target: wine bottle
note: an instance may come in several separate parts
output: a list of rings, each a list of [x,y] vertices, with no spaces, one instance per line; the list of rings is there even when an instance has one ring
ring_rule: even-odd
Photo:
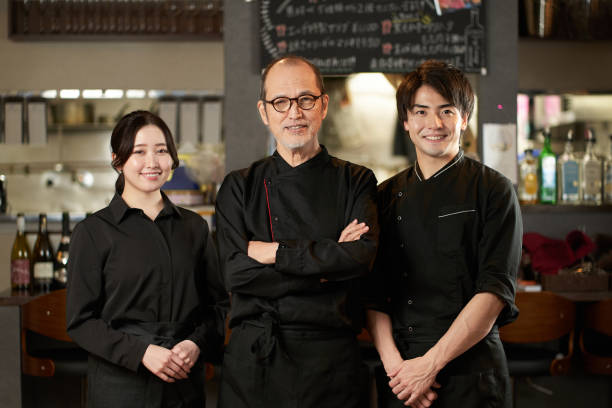
[[[519,200],[521,204],[536,204],[537,200],[538,186],[538,181],[537,162],[533,155],[533,149],[526,149],[523,159],[519,162],[519,171],[520,175],[519,184]]]
[[[32,258],[33,268],[33,281],[35,290],[45,292],[50,290],[53,279],[54,260],[53,251],[49,239],[47,228],[47,219],[46,214],[41,213],[39,217],[39,226],[37,238],[35,244]]]
[[[605,161],[604,186],[604,200],[606,204],[612,204],[612,134],[608,136],[610,141],[609,145],[609,149],[608,154]]]
[[[15,291],[28,291],[31,286],[31,280],[30,259],[31,253],[25,234],[25,219],[23,213],[17,213],[17,233],[13,245],[11,255],[11,288]]]
[[[582,170],[583,178],[582,182],[583,200],[583,204],[600,205],[602,201],[602,163],[595,151],[595,138],[591,129],[587,129],[585,138],[587,143],[586,151],[582,160]]]
[[[567,134],[565,147],[562,155],[558,159],[558,198],[560,203],[565,204],[579,204],[581,199],[581,162],[574,153],[573,142],[573,130],[569,130]]]
[[[66,287],[67,279],[67,266],[69,253],[70,235],[70,221],[68,212],[64,212],[62,215],[62,233],[59,246],[55,258],[55,264],[53,280],[53,286],[58,289]]]
[[[539,177],[538,179],[540,183],[539,194],[539,202],[546,204],[555,204],[557,193],[556,157],[551,148],[551,137],[550,132],[547,128],[544,133],[545,139],[543,148],[539,156]]]

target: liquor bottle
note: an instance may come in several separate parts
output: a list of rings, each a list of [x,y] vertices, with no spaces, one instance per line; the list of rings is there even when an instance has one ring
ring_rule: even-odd
[[[580,204],[581,198],[581,182],[580,161],[574,153],[573,142],[573,130],[568,130],[564,151],[558,158],[558,199],[561,204]]]
[[[39,217],[39,227],[32,257],[33,269],[33,284],[35,291],[50,291],[53,278],[54,261],[53,252],[49,239],[47,228],[47,219],[46,214],[41,213]]]
[[[585,154],[582,160],[582,176],[583,174],[582,191],[583,203],[597,205],[601,204],[602,200],[602,163],[601,161],[594,151],[595,138],[593,134],[592,130],[588,129],[585,136],[587,145]]]
[[[474,69],[480,69],[485,66],[484,55],[486,46],[486,39],[484,27],[479,22],[479,8],[474,8],[470,10],[471,18],[471,23],[466,27],[464,35],[465,41],[465,68]]]
[[[25,234],[25,219],[23,213],[17,213],[17,233],[13,245],[11,255],[11,288],[15,291],[28,291],[31,286],[31,280],[30,259],[31,253]]]
[[[519,200],[521,204],[535,204],[537,201],[538,185],[537,162],[533,155],[533,149],[526,149],[524,157],[519,164],[519,171],[520,175],[519,186]]]
[[[605,161],[604,186],[604,200],[606,204],[612,204],[612,133],[609,137],[609,149],[608,154]]]
[[[53,286],[57,289],[66,287],[67,279],[67,266],[69,253],[70,235],[70,221],[68,212],[64,212],[62,215],[62,233],[59,245],[55,259],[55,264],[53,280]]]
[[[551,148],[550,139],[551,135],[550,132],[547,128],[544,132],[545,139],[543,148],[540,153],[538,160],[538,166],[540,186],[539,191],[539,201],[544,204],[555,204],[557,193],[556,189],[557,185],[556,167],[556,157]]]

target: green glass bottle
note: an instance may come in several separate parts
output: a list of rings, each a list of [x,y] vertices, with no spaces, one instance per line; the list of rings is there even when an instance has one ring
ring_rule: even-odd
[[[551,148],[550,132],[547,128],[544,133],[545,140],[543,148],[539,155],[538,166],[540,175],[539,179],[540,183],[539,198],[540,203],[547,204],[556,204],[557,190],[556,157]]]

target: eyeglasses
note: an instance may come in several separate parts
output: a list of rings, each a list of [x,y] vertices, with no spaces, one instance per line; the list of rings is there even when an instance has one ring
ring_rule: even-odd
[[[316,102],[325,93],[322,93],[318,96],[307,94],[295,98],[283,97],[279,97],[274,99],[270,101],[264,99],[264,102],[271,104],[276,111],[280,113],[284,113],[291,109],[294,100],[300,108],[304,110],[309,110],[314,107]]]

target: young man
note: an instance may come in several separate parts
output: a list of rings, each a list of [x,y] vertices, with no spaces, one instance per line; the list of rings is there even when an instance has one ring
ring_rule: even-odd
[[[277,150],[273,155],[256,162],[248,168],[230,173],[222,184],[216,203],[218,241],[227,287],[231,294],[231,337],[225,353],[218,406],[225,408],[256,407],[361,407],[364,375],[356,335],[362,326],[364,313],[360,300],[360,281],[370,269],[376,254],[378,231],[376,207],[376,179],[370,170],[332,157],[318,142],[317,133],[327,112],[328,99],[319,70],[305,59],[291,56],[273,61],[264,71],[258,108],[262,119],[277,141]]]
[[[396,92],[399,117],[416,148],[417,163],[380,185],[378,193],[379,220],[381,227],[380,248],[372,277],[372,295],[367,314],[368,326],[389,380],[379,391],[386,397],[386,407],[429,407],[435,399],[434,407],[509,407],[511,403],[509,380],[505,358],[497,327],[515,320],[518,312],[514,304],[515,280],[521,253],[522,225],[519,206],[511,182],[499,173],[465,156],[460,148],[461,134],[466,129],[474,104],[473,91],[465,76],[457,69],[442,62],[428,61],[406,77]]]

